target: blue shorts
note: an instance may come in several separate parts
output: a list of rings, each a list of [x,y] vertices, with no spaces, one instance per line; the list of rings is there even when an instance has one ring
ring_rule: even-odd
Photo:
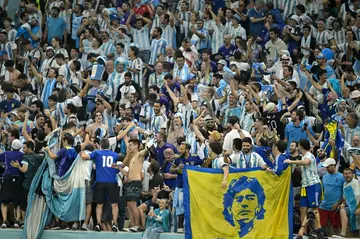
[[[321,184],[320,183],[306,187],[305,188],[306,192],[306,196],[303,196],[303,194],[301,191],[300,203],[300,207],[314,208],[319,207],[320,203],[320,200],[322,192]],[[303,188],[300,190],[304,190]]]

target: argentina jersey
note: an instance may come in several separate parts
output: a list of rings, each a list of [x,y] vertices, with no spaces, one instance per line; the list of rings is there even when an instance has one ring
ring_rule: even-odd
[[[157,39],[153,39],[151,45],[151,55],[149,64],[152,65],[154,65],[156,63],[158,54],[162,53],[164,54],[166,53],[166,49],[167,43],[165,39],[163,38],[162,38],[158,40]]]
[[[315,156],[312,153],[308,152],[302,157],[302,160],[308,159],[312,162],[309,165],[300,167],[302,175],[302,188],[307,187],[315,184],[320,183],[320,180],[317,169]]]
[[[172,48],[176,49],[177,48],[176,41],[176,31],[175,27],[171,27],[170,24],[164,27],[163,28],[163,32],[162,37],[166,40],[167,44],[167,45],[172,46]]]
[[[137,29],[131,28],[131,33],[133,36],[133,42],[138,44],[140,52],[142,50],[149,50],[150,48],[149,29],[147,25],[146,25],[140,29]]]
[[[228,165],[228,164],[224,162],[224,159],[222,155],[218,155],[215,159],[212,160],[212,168],[216,169],[220,169],[223,168],[223,167]]]
[[[100,48],[106,57],[107,56],[110,54],[113,54],[115,52],[115,48],[114,43],[110,40],[107,42],[102,44]]]
[[[151,106],[147,101],[141,108],[140,115],[140,119],[139,126],[144,129],[146,130],[150,130],[151,128],[151,122],[149,122],[145,123],[141,122],[141,118],[145,119],[145,120],[153,118],[154,114],[153,106]]]

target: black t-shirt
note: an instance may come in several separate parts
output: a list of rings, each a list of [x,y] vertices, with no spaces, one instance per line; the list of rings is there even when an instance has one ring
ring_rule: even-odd
[[[301,185],[301,180],[302,180],[300,167],[299,166],[295,166],[297,167],[293,170],[292,175],[292,181],[293,187],[300,187]],[[290,159],[293,160],[300,160],[302,159],[301,155],[297,155],[296,157],[290,156]]]
[[[149,190],[154,189],[156,187],[162,187],[164,183],[163,177],[159,174],[155,174],[149,182]]]
[[[282,139],[283,140],[285,136],[285,126],[280,120],[281,116],[287,112],[289,111],[286,109],[284,109],[279,112],[273,113],[265,113],[269,129],[273,131],[276,130],[279,135],[280,135],[280,139]]]

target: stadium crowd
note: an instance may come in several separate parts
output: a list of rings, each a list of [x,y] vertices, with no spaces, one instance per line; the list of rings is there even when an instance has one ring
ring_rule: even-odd
[[[279,175],[291,166],[294,197],[294,233],[301,236],[315,231],[319,239],[324,234],[359,236],[360,222],[360,70],[360,17],[360,0],[288,0],[284,1],[212,0],[141,0],[126,1],[122,0],[1,0],[0,23],[0,73],[1,151],[0,158],[2,179],[0,195],[1,207],[1,228],[20,228],[25,217],[28,193],[33,179],[46,154],[55,161],[57,176],[64,176],[78,156],[89,162],[86,179],[86,219],[81,222],[63,222],[55,218],[48,229],[111,231],[123,230],[126,219],[130,220],[129,231],[143,233],[143,238],[156,238],[163,232],[184,232],[184,212],[182,168],[186,165],[223,169],[223,181],[213,189],[227,188],[229,169],[261,167],[267,173]],[[15,2],[19,3],[17,11],[12,13],[5,10]]]

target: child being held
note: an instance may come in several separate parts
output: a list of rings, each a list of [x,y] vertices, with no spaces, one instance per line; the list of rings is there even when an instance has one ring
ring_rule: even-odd
[[[168,209],[167,210],[168,203],[168,199],[161,199],[157,200],[159,204],[159,208],[155,210],[151,209],[148,214],[146,224],[146,229],[143,235],[142,239],[157,239],[159,238],[161,233],[170,231],[170,213]]]

